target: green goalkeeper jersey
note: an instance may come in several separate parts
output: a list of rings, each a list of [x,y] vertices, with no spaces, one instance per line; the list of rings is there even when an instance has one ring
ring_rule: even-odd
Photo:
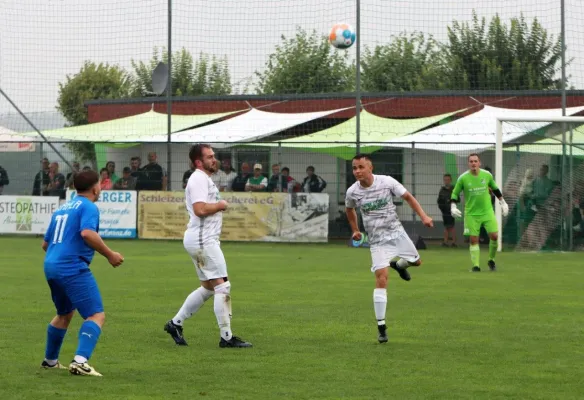
[[[465,215],[474,216],[480,216],[492,214],[494,213],[492,206],[489,188],[496,191],[498,188],[493,178],[492,174],[485,170],[480,169],[477,175],[473,175],[470,170],[460,175],[452,192],[451,199],[458,200],[461,190],[464,194],[465,202]]]

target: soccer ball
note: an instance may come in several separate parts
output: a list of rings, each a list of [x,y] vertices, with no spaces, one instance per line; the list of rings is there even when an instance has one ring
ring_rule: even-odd
[[[330,32],[329,37],[329,41],[334,48],[342,49],[346,49],[352,46],[356,39],[356,34],[354,30],[351,25],[343,23],[338,23],[333,26]]]

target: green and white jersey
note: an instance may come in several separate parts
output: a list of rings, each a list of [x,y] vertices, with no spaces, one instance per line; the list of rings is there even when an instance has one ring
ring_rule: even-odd
[[[489,188],[496,191],[498,188],[493,178],[492,174],[485,170],[480,169],[477,175],[473,175],[470,170],[464,173],[459,177],[451,195],[451,199],[455,200],[459,200],[459,194],[463,191],[465,200],[465,215],[472,216],[482,216],[494,213],[492,206]]]
[[[362,216],[365,229],[369,237],[369,241],[372,248],[390,243],[395,239],[401,236],[405,232],[396,212],[396,207],[393,201],[393,197],[401,197],[407,192],[404,186],[392,177],[383,175],[373,175],[374,178],[373,183],[370,187],[362,187],[359,181],[355,182],[346,192],[345,206],[349,208],[359,208]]]

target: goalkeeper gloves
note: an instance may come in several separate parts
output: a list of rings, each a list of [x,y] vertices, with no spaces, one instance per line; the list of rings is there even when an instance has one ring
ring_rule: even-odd
[[[502,214],[505,218],[507,216],[509,212],[509,208],[507,203],[506,202],[502,197],[499,201],[501,208]]]
[[[456,218],[460,218],[462,215],[461,211],[457,208],[455,203],[451,203],[451,215]]]

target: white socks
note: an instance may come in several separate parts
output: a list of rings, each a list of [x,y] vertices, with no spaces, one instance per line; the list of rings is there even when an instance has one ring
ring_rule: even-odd
[[[230,322],[231,318],[231,304],[230,289],[231,285],[229,281],[228,281],[216,286],[215,287],[214,310],[220,331],[221,337],[226,340],[230,340],[232,337]]]
[[[408,261],[403,258],[401,258],[396,262],[397,266],[403,269],[409,267],[410,265]]]
[[[387,300],[387,289],[376,288],[373,292],[373,296],[375,315],[379,326],[380,325],[385,325],[385,320]]]
[[[181,308],[176,315],[172,320],[174,324],[182,326],[183,322],[190,317],[199,310],[206,300],[207,301],[211,296],[215,293],[201,286],[191,293],[187,298]]]

